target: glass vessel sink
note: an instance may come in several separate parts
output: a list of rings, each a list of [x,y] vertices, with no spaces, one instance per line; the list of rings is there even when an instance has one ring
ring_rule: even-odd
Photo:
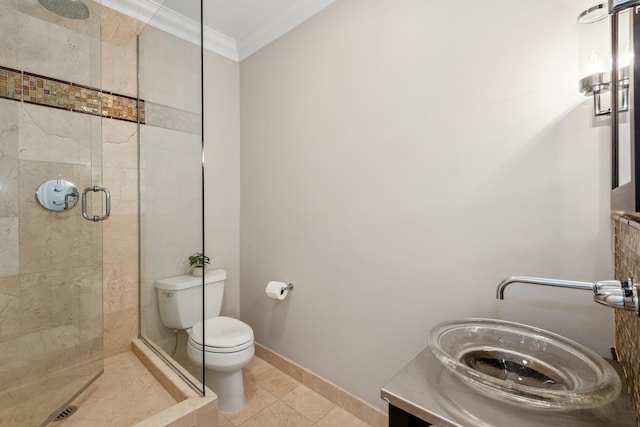
[[[494,319],[461,319],[442,323],[433,328],[429,335],[429,348],[438,360],[463,381],[481,391],[488,396],[529,407],[560,409],[564,410],[594,408],[614,401],[621,391],[621,383],[618,375],[611,365],[594,352],[575,342],[556,334],[532,326]]]

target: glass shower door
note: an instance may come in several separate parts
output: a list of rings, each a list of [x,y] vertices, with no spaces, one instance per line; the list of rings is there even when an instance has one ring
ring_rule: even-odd
[[[88,19],[75,20],[56,15],[43,7],[37,0],[0,0],[0,182],[0,426],[37,426],[43,424],[102,372],[102,223],[84,220],[81,208],[82,189],[101,184],[101,123],[99,95],[101,81],[100,2],[86,1],[90,14]],[[88,212],[103,213],[102,198],[89,195],[87,201]],[[52,181],[45,199],[41,205],[35,193],[45,181]],[[64,180],[74,184],[78,191],[64,192]]]
[[[162,23],[171,10],[161,7],[138,36],[139,97],[145,101],[145,123],[139,127],[140,217],[140,330],[142,339],[178,371],[199,391],[204,394],[204,373],[202,360],[194,361],[187,354],[188,335],[185,330],[175,331],[163,324],[160,316],[158,294],[155,285],[158,280],[189,274],[189,255],[205,252],[203,238],[203,218],[202,83],[202,39],[201,0],[172,1],[167,1],[174,10],[183,11],[191,20],[189,34],[173,35]],[[201,295],[190,309],[202,318],[205,291],[201,290]]]

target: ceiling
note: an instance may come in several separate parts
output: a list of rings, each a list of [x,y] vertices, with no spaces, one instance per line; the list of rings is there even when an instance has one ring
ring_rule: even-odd
[[[204,30],[205,48],[237,61],[241,61],[327,7],[337,0],[203,0]],[[195,23],[200,23],[200,1],[194,0],[102,0],[102,4],[153,25],[163,30],[195,42],[199,41],[199,31],[193,30],[199,28]]]
[[[244,39],[257,29],[272,21],[300,2],[300,0],[204,0],[204,22],[206,26],[237,41]],[[194,20],[198,20],[200,13],[198,1],[173,0],[165,0],[164,6]]]

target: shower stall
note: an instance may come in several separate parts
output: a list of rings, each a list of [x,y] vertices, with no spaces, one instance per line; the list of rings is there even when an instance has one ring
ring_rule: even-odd
[[[203,243],[201,1],[173,2],[187,6],[188,18],[165,7],[162,1],[150,2],[78,0],[0,0],[0,426],[40,426],[48,423],[103,372],[103,358],[128,349],[128,342],[139,335],[203,393],[203,374],[191,366],[188,371],[173,360],[174,332],[161,328],[153,285],[158,278],[187,273],[186,257],[195,252],[204,252]],[[120,25],[111,25],[115,14],[127,14],[139,23],[138,47],[133,40],[138,69],[123,76],[117,49],[104,50],[105,39],[122,37]],[[117,135],[135,134],[133,152],[124,152]],[[125,237],[134,239],[136,248],[122,252],[116,244]],[[133,90],[119,83],[124,79],[133,79]],[[117,12],[105,7],[127,6]]]
[[[1,0],[0,5],[0,365],[0,426],[36,426],[44,423],[103,371],[102,306],[102,222],[83,219],[80,200],[84,189],[102,187],[101,158],[101,5],[92,1],[66,8],[62,2],[27,0]],[[103,216],[104,198],[92,192],[86,196],[88,213]],[[34,194],[47,181],[52,182],[51,193],[40,200]],[[64,182],[72,183],[76,190],[64,191]]]

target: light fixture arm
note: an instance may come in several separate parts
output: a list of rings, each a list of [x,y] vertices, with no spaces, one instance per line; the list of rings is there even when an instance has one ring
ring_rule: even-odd
[[[595,73],[580,80],[579,85],[580,92],[586,96],[593,96],[594,117],[607,116],[611,114],[611,108],[602,109],[601,96],[612,89],[612,73],[608,72]],[[612,96],[612,101],[620,100],[617,112],[628,112],[629,104],[629,66],[619,68],[617,73],[618,81],[618,90],[619,96]]]

